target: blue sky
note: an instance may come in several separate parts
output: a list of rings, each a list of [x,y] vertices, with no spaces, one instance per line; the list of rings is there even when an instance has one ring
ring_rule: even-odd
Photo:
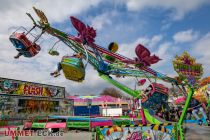
[[[7,0],[3,0],[0,9],[0,18],[4,19],[0,24],[0,43],[2,50],[0,53],[0,77],[5,77],[36,82],[65,86],[71,94],[98,94],[106,87],[112,86],[106,83],[98,77],[96,72],[89,66],[86,72],[92,75],[86,77],[86,81],[80,84],[66,80],[63,75],[55,79],[48,75],[54,68],[56,64],[66,52],[72,53],[69,49],[62,44],[58,48],[62,56],[56,57],[47,56],[47,52],[56,40],[48,35],[43,36],[45,41],[42,45],[42,52],[32,59],[22,58],[14,61],[13,57],[16,53],[15,49],[7,46],[12,46],[8,39],[11,27],[15,28],[22,25],[29,28],[32,24],[24,12],[29,12],[36,17],[32,9],[32,5],[44,11],[52,26],[71,34],[77,34],[69,21],[69,16],[75,16],[85,23],[90,25],[97,29],[97,34],[96,43],[105,47],[112,41],[118,42],[120,48],[118,52],[131,58],[135,57],[134,48],[139,43],[144,44],[153,53],[164,59],[151,67],[170,76],[174,76],[177,74],[173,70],[171,61],[176,54],[180,55],[184,51],[188,51],[192,56],[196,58],[198,62],[203,64],[204,68],[204,77],[209,76],[210,70],[210,10],[210,0],[188,0],[184,1],[180,0],[124,0],[92,0],[88,1],[78,0],[55,0],[53,3],[49,0],[23,0],[17,1]],[[121,79],[126,84],[133,85],[133,79]]]

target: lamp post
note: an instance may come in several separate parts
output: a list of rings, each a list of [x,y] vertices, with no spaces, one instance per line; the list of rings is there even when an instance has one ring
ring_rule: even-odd
[[[90,111],[92,103],[92,101],[93,100],[89,99],[87,101],[87,106],[89,110],[89,130],[91,130],[91,116]]]

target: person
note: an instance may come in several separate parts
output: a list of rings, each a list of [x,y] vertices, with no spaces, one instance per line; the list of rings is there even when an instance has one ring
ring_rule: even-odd
[[[199,124],[202,124],[203,122],[202,118],[207,121],[206,122],[207,124],[209,121],[207,117],[206,112],[204,110],[203,105],[206,106],[203,104],[202,104],[197,100],[193,98],[191,101],[190,106],[189,104],[189,108],[192,108],[192,116],[199,121]],[[197,114],[201,113],[202,115],[202,117],[201,117]]]
[[[16,59],[20,58],[19,57],[23,55],[23,54],[19,52],[16,56],[13,57]]]
[[[61,62],[58,62],[57,66],[57,70],[55,70],[55,71],[50,73],[51,76],[58,77],[60,74],[61,69],[62,71],[62,67]]]
[[[60,71],[63,69],[60,61],[59,63],[58,61],[57,68],[54,72],[49,73],[51,74],[49,75],[56,77],[60,76]],[[76,53],[78,54],[74,54],[72,57],[78,58],[82,59],[80,58],[82,58],[82,53]],[[67,55],[65,56],[63,56],[62,59],[63,61],[63,59],[71,57]]]
[[[15,44],[18,46],[16,50],[18,51],[18,53],[15,57],[14,55],[14,58],[17,59],[21,56],[24,55],[20,52],[19,51],[19,50],[23,50],[26,51],[25,47],[24,49],[23,46],[19,41],[15,41]]]
[[[161,118],[163,118],[162,109],[162,107],[159,107],[157,110],[156,115]]]
[[[207,117],[206,113],[201,105],[200,107],[198,107],[194,109],[193,108],[192,114],[199,122],[199,124],[202,124],[202,117],[201,119],[198,115],[200,111],[202,115],[202,116],[206,121],[207,125],[208,124],[210,123]]]
[[[132,134],[131,133],[130,129],[129,128],[128,126],[128,130],[127,139],[130,139]]]
[[[30,47],[29,45],[28,47],[23,45],[21,42],[22,41],[18,41],[16,40],[15,42],[16,46],[19,46],[15,49],[19,52],[18,53],[15,57],[14,55],[14,58],[17,59],[21,56],[23,55],[23,53],[18,51],[20,51],[20,50],[24,51],[28,51]],[[26,36],[22,35],[21,34],[21,38],[24,36],[24,39],[27,39]],[[25,34],[25,32],[22,33]],[[22,40],[24,41],[25,40],[21,39]]]
[[[40,50],[41,50],[40,46],[34,43],[31,43],[33,44],[27,47],[25,45],[25,48],[21,48],[19,47],[15,50],[19,51],[17,55],[13,57],[16,59],[17,59],[21,56],[25,54],[22,53],[26,52],[29,54],[26,54],[31,56],[29,57],[32,57],[36,55],[36,53],[37,55]]]
[[[164,119],[167,121],[170,121],[170,116],[168,111],[165,111],[163,115],[164,115]]]

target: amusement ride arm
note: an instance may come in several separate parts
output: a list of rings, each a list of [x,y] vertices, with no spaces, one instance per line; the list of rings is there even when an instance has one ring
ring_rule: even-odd
[[[120,68],[114,67],[113,69],[109,69],[106,73],[112,74],[115,75],[130,76],[141,77],[145,77],[145,74],[149,76],[148,77],[152,78],[157,78],[167,82],[174,83],[176,83],[176,80],[172,78],[158,72],[152,69],[147,67],[143,67],[139,69],[127,68]],[[49,32],[50,34],[59,38],[60,39],[74,51],[78,53],[79,52],[83,53],[84,56],[86,56],[85,51],[80,42],[75,41],[75,37],[67,34],[54,28],[50,27],[49,27],[51,32]],[[125,57],[119,54],[110,52],[110,51],[104,48],[99,46],[100,45],[95,45],[94,48],[97,51],[113,57],[119,60],[121,60],[125,59],[130,60],[130,58]],[[95,53],[88,51],[89,62],[96,68],[100,67],[99,66],[99,62],[96,59],[97,56],[92,55]],[[87,46],[91,47],[90,45]],[[102,63],[101,61],[100,63]]]
[[[173,83],[177,84],[176,80],[158,72],[148,67],[140,67],[139,69],[122,67],[118,67],[112,66],[112,63],[105,63],[102,59],[101,55],[104,54],[113,57],[118,61],[127,60],[131,60],[131,59],[116,53],[114,53],[100,46],[95,44],[92,45],[88,44],[86,49],[85,47],[84,49],[82,40],[78,38],[61,31],[50,26],[46,17],[43,12],[35,8],[34,7],[35,12],[36,12],[40,19],[39,24],[37,27],[41,29],[45,32],[49,34],[58,38],[68,46],[75,52],[78,53],[82,53],[84,57],[84,59],[88,59],[87,61],[99,72],[99,76],[108,82],[122,90],[133,97],[138,97],[142,96],[140,91],[133,90],[117,81],[110,77],[109,74],[116,75],[124,76],[145,77],[145,76],[157,78],[167,82]],[[192,98],[193,90],[190,90],[186,103],[178,124],[181,125],[182,123],[191,99]],[[146,114],[147,120],[153,123],[160,123],[160,122],[151,116],[150,116],[148,112],[146,112]],[[100,68],[102,64],[108,67],[104,70]],[[35,25],[36,23],[31,16],[29,16],[33,21]]]
[[[39,18],[40,18],[39,25],[37,24],[36,23],[34,19],[29,15],[31,14],[27,14],[32,20],[34,24],[35,25],[39,28],[52,35],[53,36],[57,37],[60,39],[74,51],[78,53],[79,52],[83,53],[84,57],[85,56],[85,52],[84,49],[81,45],[82,41],[78,39],[78,38],[63,32],[50,26],[50,25],[48,22],[48,20],[44,13],[40,10],[33,7],[34,10]],[[177,83],[175,79],[169,77],[153,70],[153,69],[147,67],[143,67],[139,69],[151,74],[153,76],[163,80],[164,81],[172,83]],[[131,59],[116,53],[113,53],[106,49],[100,46],[95,44],[94,46],[88,46],[93,48],[100,53],[104,53],[105,54],[113,57],[121,61],[124,60],[131,60]],[[90,57],[90,62],[96,69],[100,66],[98,61],[95,61],[96,59]],[[97,56],[94,57],[97,58]],[[90,51],[89,54],[90,56]],[[77,45],[74,45],[75,44]]]
[[[141,91],[133,90],[126,86],[113,79],[109,76],[102,73],[99,73],[99,76],[106,81],[117,87],[127,93],[133,97],[138,97],[141,93]]]
[[[161,124],[161,122],[157,119],[149,114],[149,111],[146,109],[144,109],[144,114],[146,118],[146,120],[150,122],[152,124]]]

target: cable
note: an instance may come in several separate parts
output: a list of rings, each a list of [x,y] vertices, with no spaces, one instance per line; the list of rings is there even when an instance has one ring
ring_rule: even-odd
[[[53,49],[57,43],[58,43],[62,40],[57,40],[59,41],[56,41],[50,50],[54,50]]]
[[[88,54],[87,49],[85,45],[82,45],[83,49],[84,48],[86,55],[86,63],[84,67],[86,68],[84,69],[86,69],[88,62],[89,57]]]

